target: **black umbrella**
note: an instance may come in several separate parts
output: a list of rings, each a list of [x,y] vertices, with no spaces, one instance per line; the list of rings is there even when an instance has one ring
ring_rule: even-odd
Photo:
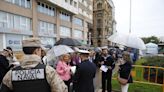
[[[58,41],[57,41],[55,45],[62,45],[75,46],[81,46],[82,45],[78,40],[70,38],[62,38]]]

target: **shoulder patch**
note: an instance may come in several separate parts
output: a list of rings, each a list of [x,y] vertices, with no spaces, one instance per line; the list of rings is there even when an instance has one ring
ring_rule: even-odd
[[[12,71],[12,81],[18,81],[29,80],[33,80],[44,79],[45,75],[44,77],[44,69],[31,69],[29,70],[16,70]]]

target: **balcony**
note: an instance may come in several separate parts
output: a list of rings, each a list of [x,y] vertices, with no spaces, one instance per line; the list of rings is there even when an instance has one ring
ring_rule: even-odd
[[[65,2],[65,0],[47,0],[50,2],[56,5],[61,8],[63,8],[68,11],[74,14],[78,14],[78,0],[73,0],[71,5],[70,2]],[[77,2],[77,5],[74,5],[74,2]]]

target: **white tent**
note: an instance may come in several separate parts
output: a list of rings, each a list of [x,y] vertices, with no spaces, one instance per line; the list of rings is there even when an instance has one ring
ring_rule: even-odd
[[[155,55],[158,54],[158,45],[153,43],[147,43],[146,46],[146,53],[149,54]]]

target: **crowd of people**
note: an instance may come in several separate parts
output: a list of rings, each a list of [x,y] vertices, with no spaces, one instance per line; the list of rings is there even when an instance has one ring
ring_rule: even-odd
[[[118,77],[117,80],[119,81],[121,88],[121,92],[128,92],[129,83],[133,82],[131,74],[132,64],[133,63],[132,58],[130,52],[125,50],[121,50],[117,47],[99,47],[92,49],[80,49],[76,47],[71,47],[76,52],[72,53],[67,53],[60,56],[56,58],[52,61],[48,61],[49,57],[47,57],[47,48],[46,50],[42,48],[40,40],[35,38],[30,38],[22,41],[22,47],[24,54],[23,58],[19,61],[14,57],[13,53],[12,48],[8,47],[1,52],[0,57],[0,84],[1,82],[0,88],[1,92],[37,92],[35,91],[42,92],[95,92],[97,88],[96,79],[95,79],[97,71],[101,71],[101,83],[98,87],[102,86],[102,92],[112,92],[112,76],[116,73],[118,73]]]

